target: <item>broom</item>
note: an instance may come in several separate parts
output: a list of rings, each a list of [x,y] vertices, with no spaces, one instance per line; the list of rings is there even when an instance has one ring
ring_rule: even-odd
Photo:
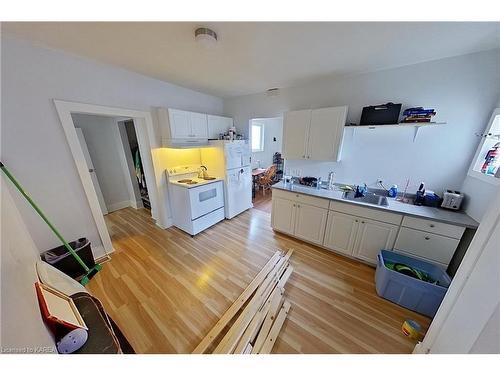
[[[0,168],[9,179],[14,185],[21,194],[23,195],[33,208],[40,216],[63,244],[68,251],[82,267],[86,273],[80,281],[81,285],[86,285],[94,275],[102,269],[102,265],[97,264],[90,269],[62,236],[58,231],[51,223],[41,210],[24,190],[17,180],[15,178],[9,171],[0,160]]]

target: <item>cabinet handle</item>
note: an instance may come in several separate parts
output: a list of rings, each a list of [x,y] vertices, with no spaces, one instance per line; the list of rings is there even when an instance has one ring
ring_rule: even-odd
[[[430,237],[426,236],[425,239],[426,240],[430,240]]]
[[[358,223],[360,221],[356,219],[355,222]]]
[[[295,203],[294,205],[293,203],[293,207],[296,207]]]
[[[365,222],[366,221],[362,221],[360,222],[364,224]]]
[[[303,156],[304,160],[306,157],[304,154]]]
[[[432,228],[434,228],[436,226],[433,224],[428,225]]]
[[[307,158],[308,159],[311,157],[308,155]]]

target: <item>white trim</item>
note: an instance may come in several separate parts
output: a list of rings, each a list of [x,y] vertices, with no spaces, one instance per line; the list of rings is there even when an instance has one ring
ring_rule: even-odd
[[[129,207],[133,207],[133,201],[127,200],[125,201],[123,201],[115,203],[109,204],[107,206],[108,210],[108,214],[109,213],[125,208]]]
[[[97,228],[106,253],[111,253],[113,249],[111,241],[95,192],[92,186],[92,181],[87,169],[83,153],[79,143],[71,114],[77,113],[115,117],[122,117],[133,118],[146,178],[151,205],[152,217],[163,226],[163,218],[167,216],[163,211],[163,205],[159,205],[159,181],[155,173],[155,166],[159,166],[154,159],[153,149],[160,146],[154,131],[152,119],[150,112],[74,102],[53,99],[54,103],[73,157]]]
[[[421,344],[416,346],[413,353],[432,353],[434,344],[445,337],[450,342],[457,339],[453,335],[461,336],[461,332],[450,333],[446,331],[445,326],[448,322],[452,326],[454,322],[452,314],[461,295],[470,279],[473,272],[482,272],[475,268],[486,247],[490,245],[495,232],[498,228],[500,220],[500,212],[497,207],[500,207],[500,193],[498,193],[484,217],[462,261],[441,305],[438,310]],[[466,353],[470,350],[475,340],[482,330],[485,324],[485,319],[481,319],[477,316],[471,316],[469,320],[466,322],[469,340],[460,337],[461,352]],[[477,290],[477,293],[483,298],[492,298],[496,296],[484,290]],[[492,285],[493,288],[498,288],[498,285]],[[470,306],[471,310],[478,306]]]
[[[500,185],[500,178],[483,174],[483,173],[474,170],[474,167],[477,162],[480,153],[486,140],[483,136],[479,143],[476,151],[473,158],[468,171],[468,176],[475,178],[487,183],[498,186]],[[496,117],[500,115],[500,108],[496,108],[493,112],[487,125],[484,132],[485,134],[489,132],[491,128]]]

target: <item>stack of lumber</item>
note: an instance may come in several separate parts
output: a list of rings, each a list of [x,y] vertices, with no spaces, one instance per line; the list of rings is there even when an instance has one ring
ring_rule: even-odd
[[[288,262],[294,250],[290,250],[285,254],[278,250],[233,304],[229,308],[215,325],[194,350],[193,354],[211,353],[218,354],[228,354],[232,353],[239,354],[265,354],[270,353],[290,309],[290,303],[284,296],[284,286],[293,271],[293,267]]]

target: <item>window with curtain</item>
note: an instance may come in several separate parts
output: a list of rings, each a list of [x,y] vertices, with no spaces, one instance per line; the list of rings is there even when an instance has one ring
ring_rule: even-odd
[[[264,128],[263,124],[255,123],[257,124],[252,124],[251,131],[251,136],[252,152],[260,152],[264,151]]]

